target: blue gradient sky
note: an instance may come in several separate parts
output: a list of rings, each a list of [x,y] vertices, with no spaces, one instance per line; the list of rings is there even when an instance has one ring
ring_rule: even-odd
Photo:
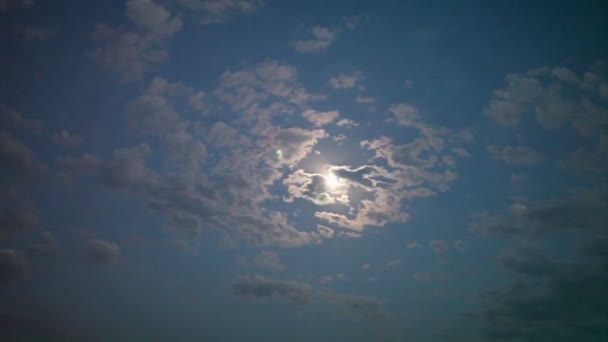
[[[471,1],[410,1],[130,0],[97,2],[69,1],[0,0],[1,73],[0,109],[0,337],[12,341],[354,341],[604,341],[608,333],[608,69],[608,6],[600,2],[526,1],[481,4]]]

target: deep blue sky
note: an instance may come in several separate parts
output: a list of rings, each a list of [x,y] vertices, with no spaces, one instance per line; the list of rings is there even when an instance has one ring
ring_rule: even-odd
[[[76,1],[0,0],[0,176],[0,339],[11,341],[456,341],[604,341],[608,336],[608,69],[608,5],[600,1],[512,1],[499,3],[420,1],[129,0],[96,2]]]

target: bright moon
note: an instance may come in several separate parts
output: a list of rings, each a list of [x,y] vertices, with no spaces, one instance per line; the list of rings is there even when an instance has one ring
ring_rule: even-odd
[[[338,177],[334,174],[333,173],[329,173],[325,178],[326,184],[330,189],[334,189],[335,188],[339,185],[339,181]]]

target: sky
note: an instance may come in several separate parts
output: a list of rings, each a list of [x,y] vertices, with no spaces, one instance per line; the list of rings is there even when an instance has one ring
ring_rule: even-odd
[[[12,341],[606,341],[608,333],[608,8],[603,1],[385,1],[161,0],[62,1],[0,0],[0,340]]]

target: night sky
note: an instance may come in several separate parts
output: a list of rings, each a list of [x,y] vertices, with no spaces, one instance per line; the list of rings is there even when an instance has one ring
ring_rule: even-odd
[[[608,1],[426,1],[132,0],[87,1],[0,0],[0,341],[608,341]]]

